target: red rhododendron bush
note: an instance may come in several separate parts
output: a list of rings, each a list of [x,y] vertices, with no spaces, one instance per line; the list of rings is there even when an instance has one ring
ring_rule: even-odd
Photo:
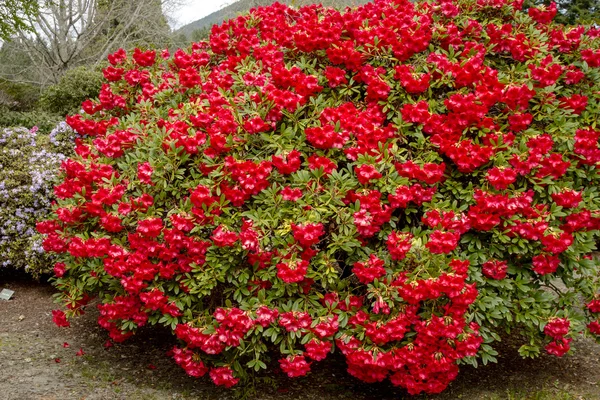
[[[314,365],[336,351],[345,356],[350,374],[366,382],[389,380],[412,394],[441,392],[458,374],[459,364],[495,361],[492,344],[502,333],[516,330],[522,339],[521,355],[536,356],[543,350],[562,357],[577,333],[600,334],[600,300],[597,294],[598,269],[592,258],[600,227],[599,166],[600,29],[554,25],[555,5],[523,11],[521,0],[476,0],[410,3],[406,0],[382,0],[342,12],[317,6],[294,9],[277,3],[214,27],[209,41],[173,53],[138,50],[111,54],[99,99],[84,101],[83,114],[69,117],[67,123],[79,133],[75,157],[63,163],[53,219],[38,223],[46,251],[60,253],[55,282],[68,311],[54,311],[55,322],[63,326],[93,297],[99,298],[99,323],[116,343],[128,338],[144,325],[169,326],[180,344],[171,351],[175,361],[192,377],[209,376],[216,385],[232,386],[265,368],[278,368],[291,377],[305,376]]]

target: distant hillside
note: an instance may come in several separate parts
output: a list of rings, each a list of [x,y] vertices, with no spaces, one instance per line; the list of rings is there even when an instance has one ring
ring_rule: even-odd
[[[178,36],[182,34],[189,38],[192,33],[197,30],[210,29],[215,24],[219,24],[226,20],[239,16],[241,14],[248,12],[251,8],[269,5],[275,2],[274,0],[240,0],[228,6],[203,18],[186,25],[175,32]],[[339,8],[343,8],[347,6],[354,6],[368,3],[371,0],[294,0],[279,0],[279,2],[286,4],[293,4],[296,6],[301,6],[309,4],[321,3],[325,6],[331,6]]]

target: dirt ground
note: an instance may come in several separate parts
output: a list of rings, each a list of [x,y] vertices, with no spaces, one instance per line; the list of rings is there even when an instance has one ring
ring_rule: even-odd
[[[165,354],[175,343],[169,332],[142,330],[128,342],[105,349],[107,335],[96,323],[97,312],[92,308],[83,316],[71,322],[71,328],[57,328],[52,322],[51,311],[55,307],[51,297],[54,291],[50,285],[0,276],[0,288],[14,289],[15,293],[11,301],[0,300],[0,400],[60,400],[83,399],[89,400],[138,399],[237,399],[244,393],[217,388],[206,378],[196,379],[189,377]],[[524,399],[541,400],[600,399],[600,345],[586,339],[581,339],[574,343],[575,353],[561,358],[545,356],[535,360],[523,360],[517,355],[517,345],[504,344],[498,348],[500,354],[499,363],[478,368],[462,367],[460,377],[440,396],[421,396],[416,399],[448,400],[453,399]],[[246,393],[247,399],[324,399],[382,400],[410,398],[405,392],[386,383],[374,385],[361,383],[347,374],[342,360],[332,358],[313,365],[313,372],[306,377],[293,380],[274,372],[271,379],[258,382],[256,393]],[[85,354],[77,356],[81,348]]]

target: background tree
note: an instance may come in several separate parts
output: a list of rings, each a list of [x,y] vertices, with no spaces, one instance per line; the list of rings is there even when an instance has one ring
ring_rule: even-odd
[[[597,0],[556,0],[559,11],[556,18],[557,22],[565,24],[579,24],[592,25],[590,24],[600,25],[600,2]]]
[[[21,29],[17,32],[28,59],[28,64],[37,66],[43,70],[43,74],[38,74],[39,84],[44,86],[58,82],[67,70],[80,65],[94,65],[105,59],[109,53],[119,47],[127,48],[142,44],[166,45],[169,40],[170,32],[162,7],[173,1],[169,0],[54,0],[41,2],[38,14],[26,16],[26,23],[30,30]]]
[[[20,30],[25,30],[29,28],[26,22],[28,16],[29,17],[35,15],[38,9],[38,0],[0,0],[0,40],[6,41]]]

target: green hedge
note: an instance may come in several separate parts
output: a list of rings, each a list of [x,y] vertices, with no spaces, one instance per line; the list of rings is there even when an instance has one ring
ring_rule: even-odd
[[[100,71],[84,67],[80,67],[67,71],[58,83],[47,88],[43,93],[40,99],[40,107],[50,113],[55,113],[64,116],[68,114],[78,113],[81,108],[81,103],[88,98],[94,98],[98,96],[103,81],[103,77]]]
[[[29,129],[36,127],[42,132],[47,133],[51,132],[58,123],[63,119],[60,115],[40,110],[28,111],[15,111],[4,108],[0,108],[0,128],[17,127],[23,127]]]

